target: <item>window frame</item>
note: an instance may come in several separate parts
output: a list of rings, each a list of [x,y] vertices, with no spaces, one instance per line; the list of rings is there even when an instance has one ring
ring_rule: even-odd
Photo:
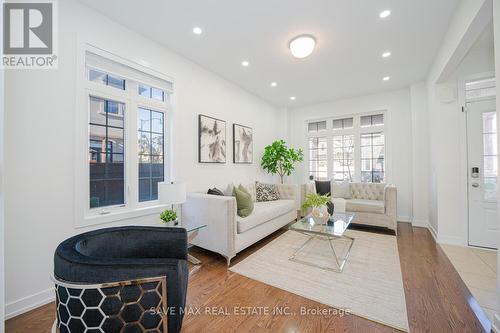
[[[166,82],[173,85],[173,80],[162,74],[82,42],[77,55],[77,67],[81,69],[77,75],[77,83],[75,127],[76,138],[75,143],[75,211],[74,226],[78,228],[147,215],[155,215],[164,209],[165,205],[161,205],[158,200],[153,200],[140,202],[138,197],[139,185],[138,140],[137,114],[140,107],[163,113],[163,131],[164,181],[170,181],[171,159],[171,121],[173,90],[165,87],[158,87],[158,83],[145,80],[138,80],[132,75],[128,77],[102,67],[93,65],[89,66],[86,62],[87,53],[90,52],[121,65],[128,67],[131,71],[137,71],[143,74]],[[124,122],[124,204],[93,208],[89,206],[90,185],[89,146],[90,96],[119,102],[125,104]],[[88,74],[90,68],[125,79],[125,90],[120,89],[97,82],[90,81]],[[164,101],[146,98],[138,93],[139,84],[147,85],[164,90]]]
[[[311,119],[307,119],[304,126],[305,130],[307,154],[306,154],[306,177],[309,181],[310,174],[309,165],[309,138],[314,137],[327,137],[327,173],[329,181],[334,178],[333,162],[334,158],[333,149],[333,140],[334,136],[354,135],[354,169],[353,182],[361,182],[361,134],[384,132],[384,183],[389,183],[391,178],[390,169],[390,151],[388,150],[389,144],[389,132],[390,116],[389,107],[384,109],[352,114],[353,113],[341,114],[335,116]],[[361,127],[361,116],[372,116],[378,114],[382,114],[385,122],[381,125],[376,125],[368,127]],[[353,124],[352,128],[333,129],[333,124],[334,120],[341,120],[353,117]],[[319,122],[326,120],[327,128],[321,132],[317,132],[309,133],[308,128],[308,124],[312,122]]]

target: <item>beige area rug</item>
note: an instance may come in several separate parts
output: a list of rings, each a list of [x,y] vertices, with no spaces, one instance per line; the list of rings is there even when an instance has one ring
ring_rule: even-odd
[[[405,298],[402,279],[396,237],[352,230],[348,230],[345,234],[355,239],[350,255],[342,273],[333,272],[291,261],[288,259],[309,237],[294,231],[288,231],[241,262],[230,268],[231,271],[318,302],[340,309],[349,309],[352,314],[389,326],[409,332]],[[313,240],[305,249],[308,259],[312,258],[323,265],[327,263],[332,263],[331,250],[327,241],[319,240]],[[340,240],[335,247],[339,254],[345,245]]]

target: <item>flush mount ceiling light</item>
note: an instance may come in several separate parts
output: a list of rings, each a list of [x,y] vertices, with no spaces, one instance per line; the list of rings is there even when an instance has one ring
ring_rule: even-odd
[[[389,76],[385,76],[384,78],[383,76],[383,81],[389,81],[390,79],[390,77]]]
[[[387,58],[391,56],[391,52],[387,51],[383,53],[382,56],[383,58]]]
[[[242,61],[241,64],[243,67],[248,67],[249,66],[249,62],[247,61]]]
[[[379,17],[382,18],[386,18],[390,16],[391,15],[391,11],[389,10],[382,10],[384,11],[380,12]]]
[[[295,96],[291,96],[290,99],[291,100],[293,101],[297,98]]]
[[[314,49],[316,44],[316,40],[313,36],[309,35],[301,35],[292,39],[289,43],[289,48],[293,56],[297,58],[304,58],[308,56],[312,53]]]
[[[202,30],[201,28],[196,26],[196,27],[193,28],[193,33],[197,35],[198,35],[202,34]]]
[[[276,87],[277,85],[277,83],[275,82],[271,82],[270,85],[272,87]]]

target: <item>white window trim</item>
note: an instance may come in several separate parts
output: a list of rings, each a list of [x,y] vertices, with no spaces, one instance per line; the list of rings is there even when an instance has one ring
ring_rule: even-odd
[[[75,178],[74,228],[79,228],[137,217],[158,214],[167,206],[160,204],[158,200],[139,202],[138,197],[138,165],[137,128],[136,124],[137,108],[142,107],[164,113],[164,180],[169,181],[171,177],[171,142],[172,94],[164,102],[138,95],[138,83],[126,82],[126,90],[122,90],[95,82],[89,81],[85,59],[87,52],[91,52],[144,73],[164,80],[173,84],[173,80],[169,77],[151,69],[122,58],[87,43],[79,43],[77,54],[75,133]],[[124,124],[125,154],[124,164],[125,172],[125,205],[112,206],[90,209],[89,204],[89,167],[88,163],[89,95],[126,103]],[[92,66],[90,67],[121,77],[123,76],[105,69]],[[157,88],[156,83],[140,81],[143,83]],[[158,87],[171,94],[171,90]]]
[[[384,138],[385,152],[384,159],[385,165],[384,176],[385,178],[384,183],[390,183],[392,176],[392,163],[390,145],[390,110],[387,106],[387,108],[359,113],[341,114],[335,116],[310,119],[305,119],[305,139],[307,151],[305,151],[306,171],[305,179],[309,182],[309,138],[318,137],[326,137],[327,141],[327,176],[330,181],[334,177],[333,168],[333,137],[339,135],[354,135],[354,166],[355,170],[353,180],[355,182],[361,182],[361,159],[360,138],[361,134],[367,133],[384,132]],[[360,127],[360,120],[361,116],[371,115],[384,114],[384,124],[370,127]],[[353,117],[353,127],[346,129],[333,129],[333,120],[343,119]],[[326,130],[310,133],[308,131],[308,124],[311,122],[318,122],[321,121],[326,121],[327,126]]]

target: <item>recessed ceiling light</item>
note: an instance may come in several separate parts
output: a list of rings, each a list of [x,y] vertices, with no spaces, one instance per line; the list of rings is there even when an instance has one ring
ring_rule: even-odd
[[[380,12],[379,17],[382,18],[386,18],[391,15],[391,11],[389,10],[382,10],[384,11]]]
[[[390,79],[390,77],[389,76],[385,76],[384,78],[383,76],[383,81],[389,81]]]
[[[290,99],[291,100],[293,101],[297,98],[295,96],[291,96]]]
[[[201,33],[203,32],[202,29],[200,27],[194,27],[193,29],[193,33],[197,35],[203,34]]]
[[[314,37],[310,35],[303,35],[293,38],[289,43],[289,48],[293,56],[297,58],[304,58],[310,55],[313,51],[316,45],[316,41]]]
[[[271,82],[270,86],[272,87],[276,87],[277,85],[277,83],[275,82]]]
[[[387,51],[388,52],[384,52],[382,55],[383,58],[387,58],[391,56],[391,52]]]
[[[243,67],[248,67],[249,66],[249,62],[247,61],[242,61],[241,64]]]

